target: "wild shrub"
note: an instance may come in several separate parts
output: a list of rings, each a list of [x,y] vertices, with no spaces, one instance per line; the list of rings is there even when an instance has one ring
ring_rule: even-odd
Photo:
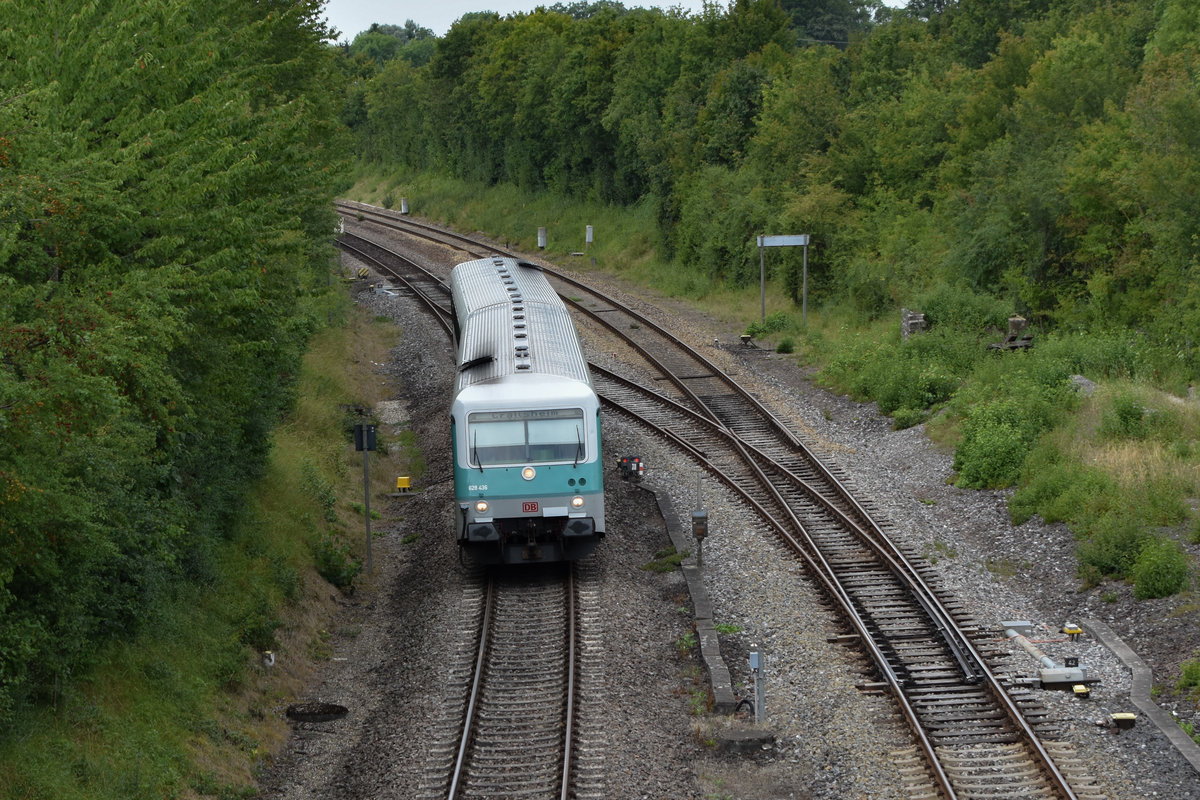
[[[1188,494],[1188,489],[1178,481],[1168,476],[1146,480],[1137,486],[1126,491],[1127,501],[1131,506],[1139,508],[1139,515],[1148,525],[1164,527],[1184,523],[1188,518],[1188,509],[1184,499]]]
[[[320,575],[331,584],[341,589],[351,588],[362,567],[362,561],[354,558],[348,546],[338,540],[331,534],[327,534],[313,548],[315,567]]]
[[[1010,398],[1003,398],[996,401],[979,404],[971,409],[963,423],[961,440],[955,452],[954,468],[959,474],[957,485],[967,488],[999,488],[1013,484],[1019,476],[1029,448],[1041,431],[1040,421],[1021,404]]]
[[[1067,522],[1077,533],[1090,531],[1091,521],[1111,507],[1122,505],[1124,498],[1118,498],[1115,484],[1101,471],[1083,464],[1066,452],[1058,437],[1043,437],[1027,457],[1023,467],[1019,486],[1008,503],[1013,524],[1021,524],[1037,513],[1046,523]]]
[[[818,377],[823,384],[834,387],[849,394],[857,400],[861,401],[871,399],[872,395],[869,390],[871,383],[866,367],[875,361],[880,350],[891,352],[889,344],[874,341],[869,337],[856,333],[853,337],[847,340],[829,356],[826,365],[820,370]]]
[[[951,404],[954,411],[962,416],[962,438],[955,453],[955,469],[959,471],[959,485],[969,488],[998,488],[1013,484],[1021,474],[1026,455],[1042,435],[1059,424],[1078,403],[1064,364],[1055,358],[1035,354],[1013,353],[1002,359],[984,359],[973,373],[965,389],[956,393]]]
[[[929,412],[924,409],[901,408],[894,411],[892,415],[893,423],[893,430],[903,430],[914,426],[920,424],[929,418]]]
[[[1145,362],[1144,341],[1135,334],[1127,331],[1090,331],[1086,333],[1067,332],[1051,334],[1039,339],[1034,349],[1038,356],[1050,361],[1061,362],[1071,374],[1082,374],[1094,380],[1102,378],[1130,378],[1142,375]]]
[[[927,321],[934,328],[944,326],[981,333],[988,329],[1005,329],[1011,309],[1006,302],[997,298],[979,293],[964,284],[939,283],[913,301],[916,309],[924,313]]]
[[[888,276],[881,270],[880,266],[866,259],[859,258],[854,260],[838,277],[839,290],[842,297],[846,298],[850,308],[860,319],[867,321],[875,319],[894,308],[894,302],[891,292],[891,286]]]
[[[912,336],[903,343],[903,348],[908,358],[925,363],[936,363],[955,375],[961,377],[972,375],[985,360],[986,352],[980,345],[975,333],[947,327],[938,327],[930,331]]]
[[[1081,567],[1090,566],[1104,576],[1121,579],[1129,575],[1150,535],[1128,512],[1104,515],[1099,521],[1096,528],[1086,540],[1079,545],[1077,553]]]
[[[765,317],[761,322],[753,321],[746,326],[746,333],[753,337],[758,338],[787,329],[793,324],[787,312],[777,311]]]
[[[781,339],[776,348],[776,352],[782,354],[790,354],[794,352],[795,346],[795,340],[789,336]]]
[[[238,637],[241,642],[260,652],[273,649],[277,643],[275,632],[281,623],[275,612],[271,599],[263,591],[258,591],[245,600],[244,606],[238,614]]]
[[[692,264],[711,277],[735,286],[750,285],[759,281],[760,263],[754,232],[762,227],[763,211],[754,175],[717,166],[710,166],[699,170],[681,196],[678,221],[674,227],[674,242],[679,262]]]
[[[337,494],[331,482],[325,478],[310,460],[306,459],[301,465],[302,473],[302,488],[305,494],[318,503],[327,522],[335,522],[337,518],[335,507],[337,500]]]
[[[1113,397],[1109,406],[1103,413],[1099,432],[1108,439],[1129,439],[1140,440],[1145,439],[1149,431],[1146,409],[1138,398],[1128,393],[1120,393]]]
[[[1176,685],[1176,690],[1182,692],[1200,689],[1200,658],[1186,661],[1181,665],[1181,676]]]
[[[961,337],[936,333],[912,337],[906,342],[887,340],[868,345],[857,341],[837,354],[825,371],[827,375],[836,376],[838,385],[848,390],[859,399],[876,401],[882,413],[891,414],[900,409],[925,410],[949,400],[962,384],[963,378],[970,370],[969,358],[963,357]]]
[[[1148,599],[1168,596],[1180,591],[1188,584],[1189,574],[1189,560],[1187,554],[1176,541],[1166,538],[1154,538],[1146,541],[1139,553],[1130,573],[1134,583],[1134,596],[1139,599]]]
[[[960,379],[940,364],[899,358],[890,360],[881,360],[870,366],[870,373],[874,379],[874,397],[883,413],[892,414],[899,409],[926,409],[948,400],[960,384]]]

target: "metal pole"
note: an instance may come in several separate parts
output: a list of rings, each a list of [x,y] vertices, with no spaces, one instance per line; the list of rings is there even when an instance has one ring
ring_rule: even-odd
[[[371,530],[369,474],[368,461],[369,451],[364,445],[363,452],[364,494],[364,511],[366,530],[366,568],[368,573],[373,572],[372,555],[372,539]]]
[[[807,243],[803,248],[803,270],[802,293],[803,297],[802,312],[802,317],[803,327],[807,328]]]
[[[759,236],[760,260],[760,299],[761,313],[760,324],[765,325],[765,246],[764,237]]]
[[[755,723],[762,724],[765,720],[765,682],[764,675],[765,659],[763,654],[753,650],[750,654],[750,664],[753,678],[755,699],[754,705]]]

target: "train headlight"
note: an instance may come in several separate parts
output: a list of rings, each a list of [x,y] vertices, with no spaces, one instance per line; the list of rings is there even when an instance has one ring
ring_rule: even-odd
[[[579,509],[584,506],[584,498],[581,496],[574,496],[571,501],[572,508]]]
[[[475,509],[478,513],[482,514],[487,512],[489,505],[486,500],[480,500],[475,503]]]
[[[536,471],[532,466],[527,466],[522,469],[521,474],[523,478],[528,481],[533,479],[536,475]]]

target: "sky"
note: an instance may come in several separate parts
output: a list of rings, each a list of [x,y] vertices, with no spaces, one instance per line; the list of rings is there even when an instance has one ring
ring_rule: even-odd
[[[359,33],[369,28],[372,23],[404,25],[409,18],[419,26],[431,29],[437,37],[444,36],[452,24],[464,14],[475,11],[495,11],[502,17],[515,12],[529,12],[540,6],[552,6],[558,0],[434,0],[337,0],[328,0],[325,11],[326,18],[342,35],[339,40],[348,43]],[[655,3],[650,0],[622,0],[625,7],[679,7],[693,14],[701,12],[704,0],[667,0]],[[885,0],[885,6],[904,6],[904,0]]]
[[[356,34],[369,28],[372,23],[404,25],[409,18],[418,25],[432,30],[436,36],[444,36],[452,24],[466,13],[478,11],[495,11],[502,17],[515,12],[529,12],[540,6],[547,7],[554,5],[557,0],[444,0],[327,0],[325,15],[334,28],[343,33],[338,41],[351,42]],[[624,0],[623,5],[630,8],[639,6],[668,8],[678,6],[692,13],[699,12],[703,6],[702,0],[679,0],[675,2],[651,2],[647,0]]]

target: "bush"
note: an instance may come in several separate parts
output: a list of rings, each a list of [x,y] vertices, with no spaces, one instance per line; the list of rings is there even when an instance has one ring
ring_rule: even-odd
[[[969,287],[961,284],[955,285],[940,283],[916,299],[914,304],[926,317],[931,326],[946,326],[977,332],[987,329],[1006,329],[1010,308],[1004,301],[987,295],[977,293]]]
[[[678,261],[696,266],[698,270],[714,279],[735,286],[748,286],[758,282],[760,274],[759,252],[755,242],[755,231],[761,229],[763,212],[756,188],[756,176],[750,171],[738,171],[716,166],[699,169],[680,194],[679,217],[673,232]]]
[[[1181,692],[1200,689],[1200,659],[1192,659],[1181,664],[1181,677],[1176,686],[1177,691]]]
[[[362,560],[354,559],[346,545],[338,541],[331,535],[326,535],[313,549],[316,569],[323,578],[340,589],[351,588],[362,567]]]
[[[1177,542],[1164,538],[1148,540],[1143,546],[1131,571],[1131,576],[1134,582],[1134,596],[1139,599],[1166,597],[1182,590],[1188,582],[1189,574],[1189,560],[1187,554]]]
[[[955,451],[954,468],[959,474],[957,485],[967,488],[999,488],[1013,484],[1019,476],[1031,443],[1041,432],[1039,424],[1029,416],[1023,408],[1010,398],[975,406],[964,421],[961,441]]]
[[[894,300],[891,294],[889,277],[884,273],[880,265],[872,263],[864,259],[857,259],[845,268],[838,280],[838,287],[842,296],[848,299],[849,307],[860,319],[868,321],[879,318],[894,307]]]
[[[895,411],[892,416],[893,420],[893,430],[903,430],[922,423],[928,419],[929,415],[928,411],[924,409],[918,409],[902,408]]]
[[[862,389],[867,396],[877,402],[882,413],[892,414],[899,409],[928,409],[950,399],[961,384],[961,378],[952,368],[938,359],[936,354],[921,351],[918,345],[902,344],[880,347],[862,369]]]
[[[1021,485],[1010,500],[1009,511],[1014,524],[1021,525],[1034,514],[1039,514],[1046,523],[1067,522],[1079,533],[1089,532],[1096,517],[1106,512],[1108,508],[1122,505],[1124,500],[1114,497],[1117,488],[1101,471],[1083,465],[1064,454],[1056,437],[1046,437],[1027,456],[1022,472]]]
[[[867,366],[879,359],[877,354],[881,351],[890,352],[890,346],[876,343],[868,337],[856,333],[852,339],[845,343],[829,357],[826,365],[819,373],[820,379],[827,385],[835,387],[848,393],[857,400],[866,400],[872,396],[867,388],[871,385],[867,371]]]
[[[1081,374],[1093,379],[1135,377],[1142,372],[1145,361],[1144,347],[1138,347],[1139,341],[1135,335],[1127,331],[1091,332],[1085,334],[1052,334],[1042,338],[1034,349],[1040,358],[1059,362],[1072,374]]]
[[[337,522],[337,516],[335,509],[338,496],[332,484],[315,466],[311,460],[305,459],[301,466],[302,476],[302,489],[304,493],[318,503],[327,522]]]
[[[768,316],[761,322],[752,322],[747,325],[745,332],[755,338],[760,338],[773,333],[779,332],[791,327],[791,320],[785,312],[777,311]]]
[[[794,352],[795,343],[793,338],[789,336],[790,337],[784,337],[778,344],[775,351],[780,354],[790,354]]]
[[[1080,544],[1077,553],[1082,569],[1088,566],[1094,567],[1101,575],[1120,579],[1128,576],[1150,536],[1139,523],[1126,514],[1113,513],[1100,519],[1096,529],[1087,540]]]
[[[1114,396],[1110,405],[1103,413],[1099,432],[1109,439],[1130,439],[1141,440],[1146,438],[1149,430],[1145,409],[1140,400],[1129,394],[1119,394]]]

